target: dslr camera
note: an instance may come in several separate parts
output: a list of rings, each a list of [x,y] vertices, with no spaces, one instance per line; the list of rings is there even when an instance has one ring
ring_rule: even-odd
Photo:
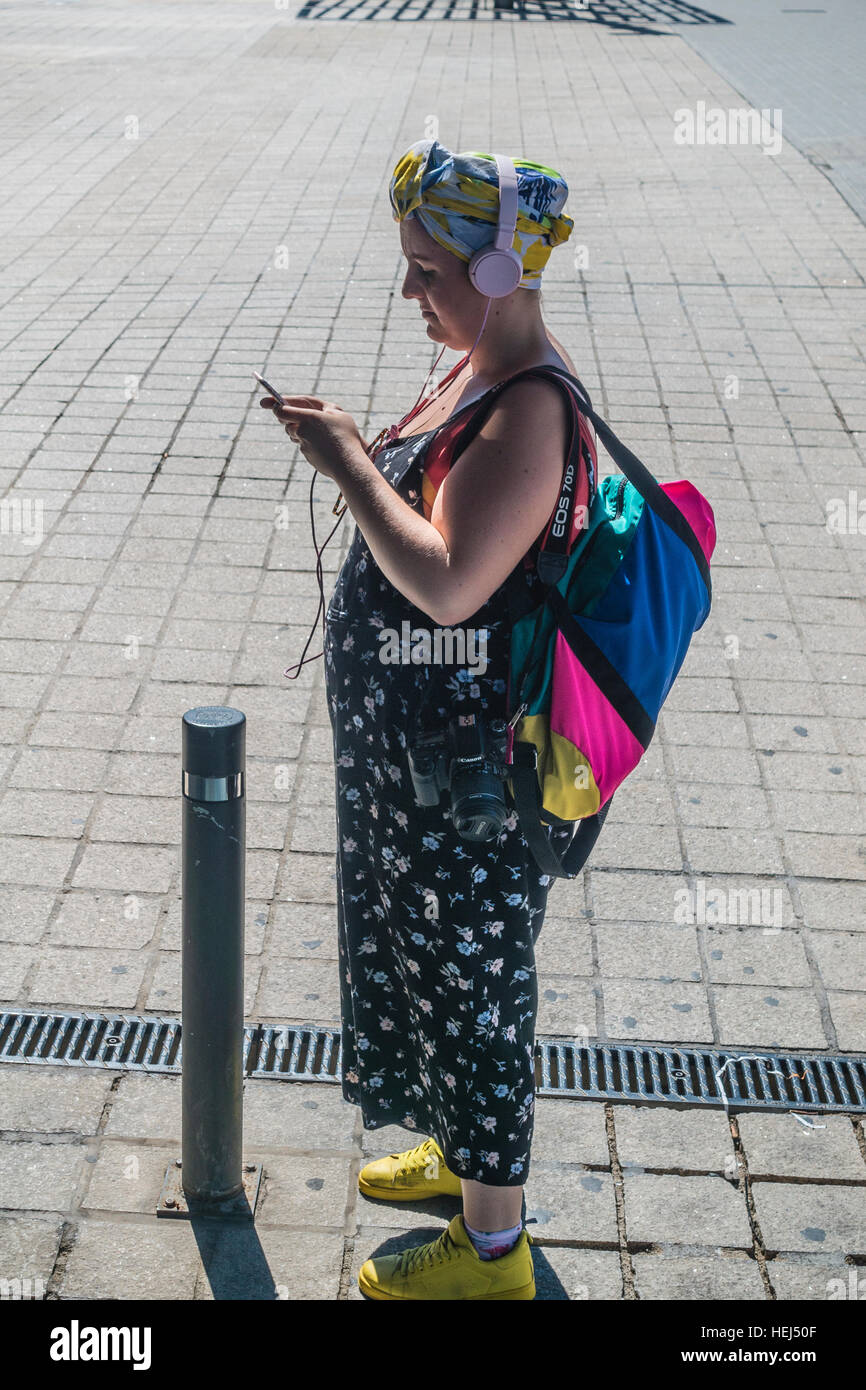
[[[487,722],[471,713],[453,715],[444,729],[419,736],[407,750],[410,771],[417,803],[422,806],[438,806],[443,792],[449,791],[452,820],[459,834],[468,841],[485,841],[498,837],[511,811],[505,801],[504,780],[510,776],[510,764],[507,760],[508,724],[500,718]]]

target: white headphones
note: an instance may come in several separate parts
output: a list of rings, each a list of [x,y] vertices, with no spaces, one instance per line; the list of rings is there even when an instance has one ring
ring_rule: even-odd
[[[518,184],[515,164],[509,157],[494,154],[498,172],[499,188],[499,212],[497,229],[493,241],[475,252],[468,265],[469,278],[474,287],[489,298],[500,298],[511,294],[518,286],[524,272],[522,261],[512,245],[516,229],[518,209]]]

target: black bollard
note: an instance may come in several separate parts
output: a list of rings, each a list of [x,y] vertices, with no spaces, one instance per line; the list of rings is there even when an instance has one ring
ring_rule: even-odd
[[[242,1137],[243,1121],[243,1013],[245,873],[245,714],[227,706],[190,708],[183,716],[182,737],[183,828],[182,833],[182,1186],[184,1195],[197,1203],[221,1202],[239,1195],[243,1189]]]

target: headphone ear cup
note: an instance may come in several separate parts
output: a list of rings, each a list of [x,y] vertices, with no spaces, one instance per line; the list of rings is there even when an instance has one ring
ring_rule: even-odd
[[[519,255],[513,248],[502,250],[490,246],[480,248],[473,256],[468,267],[470,281],[479,292],[490,298],[501,298],[510,294],[518,287],[523,274],[523,265]]]

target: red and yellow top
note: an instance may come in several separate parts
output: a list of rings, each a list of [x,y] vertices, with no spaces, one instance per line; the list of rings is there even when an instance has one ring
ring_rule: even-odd
[[[422,476],[422,507],[425,518],[430,521],[436,495],[452,464],[454,448],[463,430],[473,417],[468,406],[454,417],[445,421],[435,434],[427,447]],[[597,479],[597,455],[594,434],[583,412],[579,411],[580,456],[583,466],[579,471],[568,551],[572,549],[580,531],[585,525],[591,490],[590,479]],[[534,557],[547,535],[553,520],[552,514],[544,529],[529,552],[528,563],[534,563]],[[566,459],[572,448],[572,437],[570,433]],[[485,397],[469,404],[481,404]]]
[[[454,449],[462,431],[473,417],[469,412],[471,405],[481,405],[486,397],[482,396],[476,401],[469,403],[435,429],[426,449],[421,482],[421,496],[423,515],[430,521],[436,495],[452,465]],[[580,460],[583,465],[579,471],[572,522],[572,531],[568,547],[569,553],[586,521],[590,495],[597,481],[597,452],[594,434],[588,421],[582,411],[578,411],[578,427],[580,435]],[[541,545],[546,538],[554,519],[552,514],[543,531],[536,539],[525,558],[526,567],[533,566]],[[423,401],[399,422],[397,433],[416,416],[423,407]],[[465,364],[465,358],[457,362],[441,383],[443,388]],[[571,452],[574,423],[568,443],[568,454]]]

